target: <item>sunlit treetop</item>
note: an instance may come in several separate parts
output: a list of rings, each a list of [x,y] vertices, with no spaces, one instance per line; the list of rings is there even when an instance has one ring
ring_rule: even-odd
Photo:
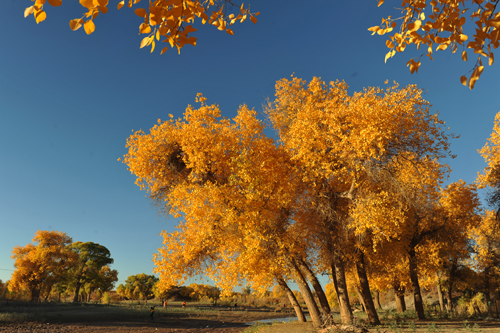
[[[487,166],[482,174],[478,174],[478,181],[481,186],[489,186],[495,189],[499,189],[500,187],[500,117],[500,111],[495,117],[493,130],[491,135],[487,142],[479,152],[485,160]]]
[[[259,13],[250,13],[250,6],[245,8],[244,4],[237,5],[231,0],[156,0],[149,2],[149,6],[145,8],[136,8],[134,13],[145,21],[139,25],[139,34],[147,35],[141,41],[140,48],[150,46],[153,53],[157,42],[166,42],[172,48],[176,48],[178,52],[187,44],[196,45],[197,39],[191,34],[198,30],[192,26],[197,22],[206,23],[233,36],[233,32],[230,27],[237,22],[241,23],[248,19],[256,24]],[[83,27],[87,34],[93,33],[96,27],[94,22],[100,13],[106,14],[108,10],[109,0],[82,0],[78,1],[86,10],[82,17],[71,20],[69,24],[72,30],[77,30]],[[47,16],[45,9],[47,3],[52,7],[62,6],[62,0],[33,0],[35,4],[26,8],[24,16],[33,15],[37,23],[44,21]],[[125,6],[131,8],[142,0],[123,0],[116,5],[118,10]],[[168,48],[166,44],[161,50],[162,55]]]
[[[407,64],[412,74],[417,72],[421,63],[421,57],[425,55],[432,59],[433,52],[448,49],[453,53],[458,52],[464,61],[468,59],[467,50],[471,51],[478,56],[469,78],[464,74],[460,79],[463,85],[468,85],[472,90],[484,69],[482,57],[487,59],[489,65],[493,65],[494,57],[493,50],[499,48],[500,28],[500,13],[497,8],[498,0],[417,0],[413,1],[403,0],[401,6],[402,16],[397,18],[389,17],[382,19],[382,25],[369,28],[369,30],[380,35],[392,33],[386,43],[390,51],[386,54],[385,61],[393,56],[398,52],[403,52],[407,46],[413,44],[419,49],[423,48],[423,53],[415,59],[410,59]],[[378,6],[383,4],[385,0],[379,0]],[[467,23],[468,17],[473,24]]]
[[[319,78],[313,78],[309,83],[299,78],[280,79],[276,85],[276,100],[267,106],[266,111],[283,144],[291,153],[292,159],[303,164],[308,174],[307,179],[335,179],[349,186],[353,178],[356,179],[365,167],[367,162],[384,163],[401,153],[411,152],[417,159],[428,157],[432,159],[450,156],[449,139],[452,135],[448,134],[443,121],[430,112],[430,105],[422,96],[422,91],[413,84],[402,88],[395,84],[385,89],[373,87],[366,88],[362,91],[349,95],[347,91],[348,87],[344,82],[331,82],[327,84]]]

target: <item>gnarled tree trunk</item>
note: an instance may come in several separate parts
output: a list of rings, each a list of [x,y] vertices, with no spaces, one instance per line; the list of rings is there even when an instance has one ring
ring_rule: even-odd
[[[322,310],[323,314],[325,318],[330,314],[331,310],[327,299],[323,289],[321,285],[315,275],[310,269],[303,259],[297,259],[296,261],[298,266],[301,270],[301,271],[307,278],[311,283],[315,291],[320,303]]]
[[[417,258],[416,257],[415,249],[409,250],[409,268],[410,278],[412,286],[412,291],[414,302],[415,309],[418,319],[425,319],[425,315],[424,310],[420,287],[419,285],[418,274]]]
[[[441,284],[441,282],[438,278],[437,286],[436,284],[438,294],[438,298],[440,306],[440,311],[444,312],[445,310],[444,303],[444,299]]]
[[[297,284],[298,285],[307,307],[312,320],[314,326],[319,327],[322,325],[321,316],[311,291],[307,283],[307,281],[302,274],[299,269],[292,260],[288,260],[291,267],[293,277]]]
[[[281,288],[285,291],[288,297],[291,304],[294,309],[299,322],[306,322],[306,319],[301,307],[300,306],[295,296],[282,277],[276,277],[276,279]]]
[[[380,303],[380,292],[377,290],[375,290],[374,293],[374,300],[375,308],[378,309],[382,309],[382,307]]]
[[[404,295],[405,295],[405,288],[400,286],[399,280],[398,282],[393,283],[394,292],[395,294],[396,308],[398,313],[402,313],[406,311],[406,307]]]
[[[349,300],[346,280],[344,266],[343,261],[336,259],[332,265],[332,273],[335,277],[334,276],[333,280],[336,285],[335,288],[337,292],[341,315],[341,319],[343,324],[352,324],[353,320],[353,316],[352,311]]]
[[[364,255],[362,252],[359,256],[358,261],[356,261],[356,268],[359,281],[360,285],[360,292],[363,299],[363,305],[368,316],[370,324],[375,325],[380,325],[380,321],[374,305],[370,290],[369,283],[364,263]]]

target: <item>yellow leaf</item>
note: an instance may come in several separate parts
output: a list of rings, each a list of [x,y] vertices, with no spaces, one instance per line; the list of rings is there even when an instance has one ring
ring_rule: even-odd
[[[391,52],[390,51],[386,54],[385,59],[385,64],[387,61],[391,56]]]
[[[140,46],[140,48],[142,48],[148,45],[150,38],[151,37],[146,37],[142,39]]]
[[[155,42],[153,38],[152,44],[151,53],[154,51],[155,47]]]
[[[234,33],[231,29],[227,28],[229,29],[226,29],[226,32],[231,35],[234,35]]]
[[[90,9],[94,7],[93,2],[92,0],[81,0],[79,1],[82,6],[86,8]]]
[[[393,43],[389,40],[388,41],[387,39],[386,44],[387,47],[393,49],[391,48],[395,48],[394,47]]]
[[[464,34],[460,34],[459,38],[461,42],[463,42],[467,40],[468,38],[468,36]]]
[[[82,24],[81,25],[82,19],[73,19],[75,20],[71,20],[69,24],[70,24],[70,28],[74,31],[79,30],[77,29],[81,28]]]
[[[463,61],[467,61],[467,53],[465,50],[462,52],[462,56],[461,56]]]
[[[35,15],[35,19],[37,23],[37,24],[45,20],[46,18],[46,13],[42,10],[38,12]]]
[[[88,35],[89,35],[95,31],[95,26],[92,20],[89,20],[84,23],[84,29],[87,34]]]
[[[164,47],[161,51],[161,53],[159,54],[161,54],[165,53],[168,49],[168,47]]]
[[[140,17],[146,17],[147,13],[145,9],[141,8],[137,8],[135,11],[135,14]]]
[[[151,27],[146,23],[142,23],[140,26],[139,31],[140,29],[140,34],[149,34],[151,31]]]
[[[407,27],[408,31],[413,32],[418,31],[421,26],[421,20],[417,20],[413,23],[409,23]]]
[[[384,0],[379,0],[378,5],[376,6],[380,7],[384,2]]]
[[[466,76],[461,76],[460,80],[463,85],[466,86],[467,86],[467,80]]]
[[[62,4],[62,0],[48,0],[49,4],[54,7],[60,6]]]
[[[445,49],[449,46],[446,44],[442,44],[440,45],[435,49],[438,50],[447,50]]]
[[[257,19],[255,16],[251,15],[250,18],[251,21],[255,24],[256,24],[258,20]]]
[[[24,16],[25,18],[30,15],[33,14],[34,10],[34,6],[29,6],[31,7],[27,7],[24,12]]]
[[[494,60],[494,56],[492,52],[490,52],[489,57],[489,66],[491,66],[493,64]]]
[[[119,2],[117,6],[117,10],[121,9],[124,5],[124,3],[125,5],[124,0],[120,2]]]

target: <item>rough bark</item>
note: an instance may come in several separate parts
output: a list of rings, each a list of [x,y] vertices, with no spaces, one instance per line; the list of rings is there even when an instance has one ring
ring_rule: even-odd
[[[302,274],[299,269],[294,263],[294,262],[290,260],[292,270],[292,274],[300,290],[305,302],[312,320],[314,326],[319,327],[322,325],[321,317],[320,312],[317,306],[311,291],[308,285],[306,280]]]
[[[378,290],[375,290],[374,293],[374,300],[375,308],[378,309],[382,309],[382,307],[380,303],[380,294]]]
[[[295,296],[282,277],[276,277],[277,281],[280,286],[286,293],[292,306],[294,309],[299,322],[306,322],[306,319],[301,307],[300,306]]]
[[[338,297],[342,323],[345,324],[353,324],[353,316],[352,311],[349,300],[346,280],[344,266],[343,262],[340,260],[336,260],[333,265],[334,273],[335,277],[334,281],[336,281],[337,285],[336,289]]]
[[[31,302],[37,302],[39,301],[40,293],[40,288],[36,287],[32,289],[31,290]]]
[[[457,270],[457,265],[454,261],[451,266],[450,273],[450,277],[449,275],[448,280],[446,294],[446,298],[448,301],[448,312],[453,312],[453,302],[452,297],[453,288],[455,280],[455,274]]]
[[[484,291],[486,304],[487,304],[488,313],[488,317],[492,317],[491,308],[489,305],[491,304],[490,291],[490,282],[489,275],[490,270],[489,267],[486,267],[484,271],[484,286],[485,290]]]
[[[415,309],[418,319],[422,320],[425,319],[425,315],[424,311],[423,302],[420,289],[418,277],[418,270],[416,254],[414,249],[409,251],[409,268],[410,278],[412,286],[412,291],[414,302]]]
[[[402,313],[406,311],[406,307],[404,295],[405,295],[405,288],[400,286],[399,282],[393,284],[394,291],[397,311],[398,313]]]
[[[441,282],[438,278],[437,288],[439,304],[440,304],[440,311],[444,312],[445,310],[444,303],[444,299],[441,284]]]
[[[323,314],[325,318],[330,314],[331,310],[327,299],[323,289],[315,274],[311,270],[308,266],[302,259],[298,259],[297,262],[298,266],[301,270],[301,271],[310,282],[314,289],[318,298]]]
[[[362,311],[366,313],[366,308],[365,301],[361,293],[361,289],[359,285],[357,284],[356,284],[354,289],[355,289],[357,296],[360,301],[362,307]]]
[[[365,255],[361,254],[359,259],[356,263],[356,268],[359,281],[360,285],[360,292],[363,299],[363,305],[368,316],[368,319],[371,325],[380,325],[380,321],[377,314],[371,293],[368,279],[364,262],[364,256]]]

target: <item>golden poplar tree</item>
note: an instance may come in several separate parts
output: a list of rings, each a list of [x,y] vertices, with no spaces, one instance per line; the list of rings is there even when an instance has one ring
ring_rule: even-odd
[[[57,283],[62,274],[76,263],[77,256],[66,246],[71,245],[72,239],[63,232],[40,230],[36,232],[32,242],[23,247],[18,245],[13,249],[11,257],[15,260],[15,270],[9,283],[9,290],[18,292],[21,291],[27,291],[32,302],[37,302],[42,294],[49,295],[53,285]]]

